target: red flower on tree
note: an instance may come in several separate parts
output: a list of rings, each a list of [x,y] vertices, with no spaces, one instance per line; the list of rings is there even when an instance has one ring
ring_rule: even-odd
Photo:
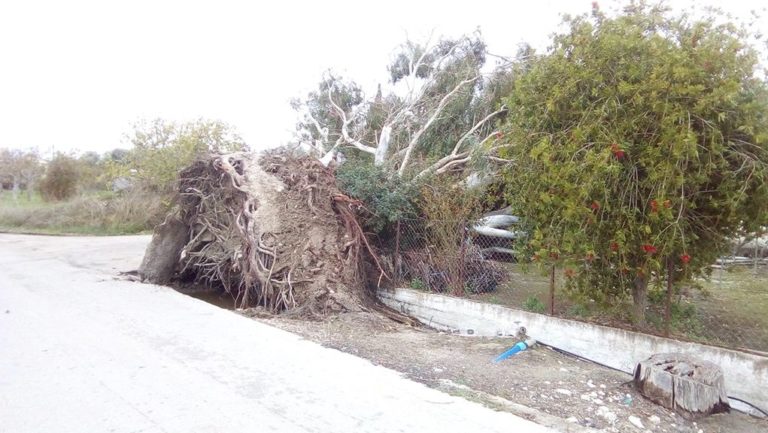
[[[688,254],[682,254],[680,257],[681,261],[685,264],[687,264],[690,262],[691,258],[692,257]]]
[[[613,241],[610,245],[611,252],[612,251],[618,251],[619,247],[618,243],[614,242]]]
[[[643,251],[648,254],[654,254],[657,252],[657,248],[654,246],[650,244],[643,244],[642,247]]]
[[[654,213],[658,212],[658,202],[654,199],[653,201],[652,199],[650,203],[651,211]]]
[[[599,202],[595,201],[593,201],[590,206],[591,209],[595,211],[599,210],[601,206],[600,206]]]

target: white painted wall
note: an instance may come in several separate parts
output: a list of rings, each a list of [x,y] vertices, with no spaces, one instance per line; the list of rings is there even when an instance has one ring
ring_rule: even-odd
[[[716,364],[723,368],[728,395],[750,402],[764,410],[768,410],[768,358],[742,352],[694,343],[685,342],[576,321],[552,317],[449,296],[420,292],[408,289],[396,289],[392,291],[380,291],[379,296],[385,304],[414,317],[431,327],[467,335],[482,336],[514,336],[521,327],[525,327],[529,336],[540,342],[631,374],[638,362],[657,353],[684,352]],[[747,406],[731,401],[734,408],[747,410]]]

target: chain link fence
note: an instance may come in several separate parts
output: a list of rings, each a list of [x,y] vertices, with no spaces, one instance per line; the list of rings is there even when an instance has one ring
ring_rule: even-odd
[[[647,324],[639,329],[630,322],[631,298],[613,300],[610,305],[599,305],[593,301],[576,296],[567,290],[565,270],[557,268],[542,269],[538,266],[517,263],[514,254],[514,226],[504,229],[488,228],[471,221],[427,221],[422,219],[400,220],[394,242],[395,282],[402,287],[466,297],[528,311],[634,330],[689,341],[693,341],[737,349],[768,356],[768,254],[767,237],[735,246],[733,255],[722,259],[711,266],[711,277],[682,285],[675,290],[668,313],[665,283],[650,291]]]

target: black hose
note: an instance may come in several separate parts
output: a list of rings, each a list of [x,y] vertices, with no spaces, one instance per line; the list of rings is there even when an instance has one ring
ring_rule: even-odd
[[[747,405],[751,407],[755,410],[761,413],[766,417],[768,418],[768,412],[753,404],[744,400],[732,396],[728,396],[729,399],[738,401]]]
[[[537,341],[537,344],[547,347],[559,353],[574,357],[580,360],[594,364],[625,374],[632,376],[632,374],[617,368],[595,361],[573,353],[550,345],[542,343]],[[741,402],[749,406],[755,410],[761,413],[768,418],[768,412],[752,403],[746,401],[736,397],[728,396],[729,399]]]
[[[568,356],[573,357],[586,362],[601,366],[618,372],[632,376],[632,374],[620,369],[592,360],[568,351],[546,344],[537,341],[537,344],[547,347],[557,352]]]

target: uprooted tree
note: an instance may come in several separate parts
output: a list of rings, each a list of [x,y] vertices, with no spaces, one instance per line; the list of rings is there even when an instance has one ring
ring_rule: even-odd
[[[502,160],[497,156],[499,134],[495,127],[508,109],[500,102],[510,78],[504,65],[489,74],[483,72],[488,52],[479,34],[452,39],[444,39],[424,44],[409,42],[403,44],[388,66],[389,80],[372,98],[366,98],[358,84],[328,73],[316,89],[302,101],[294,101],[294,107],[300,114],[296,137],[305,150],[327,164],[343,155],[345,162],[338,171],[341,185],[353,196],[364,201],[372,215],[367,226],[382,239],[393,240],[392,245],[382,245],[391,255],[394,273],[400,279],[439,275],[449,284],[435,284],[441,290],[464,291],[471,274],[487,267],[482,251],[473,247],[465,230],[483,212],[480,206],[466,213],[448,215],[449,220],[434,219],[419,202],[426,186],[435,186],[434,178],[441,178],[438,195],[465,196],[469,185],[477,185]],[[441,237],[444,248],[436,248],[434,242],[417,242],[416,261],[401,260],[399,236],[404,217],[418,217],[421,222],[410,234],[428,238]]]
[[[567,19],[568,31],[555,37],[549,53],[519,61],[512,93],[506,101],[510,109],[506,128],[510,144],[504,154],[512,160],[506,175],[508,198],[527,226],[531,238],[522,246],[523,254],[537,261],[564,264],[570,287],[595,300],[610,303],[631,293],[636,321],[643,324],[649,284],[662,284],[666,278],[674,281],[703,272],[726,247],[728,238],[740,230],[764,223],[768,210],[768,86],[758,75],[757,53],[750,45],[751,35],[743,28],[713,14],[700,19],[672,15],[665,8],[633,3],[616,16],[607,16],[596,5],[591,15]]]
[[[453,41],[441,41],[430,48],[408,43],[390,67],[392,91],[368,101],[356,85],[329,75],[304,102],[293,105],[305,115],[298,128],[306,154],[282,150],[261,155],[235,154],[205,156],[181,172],[178,184],[177,206],[165,223],[158,228],[139,272],[149,281],[164,282],[171,278],[194,281],[220,287],[234,296],[239,307],[260,305],[271,311],[289,310],[314,315],[329,311],[352,310],[374,306],[365,279],[372,275],[375,286],[393,267],[379,261],[356,216],[361,212],[372,212],[367,221],[393,222],[412,202],[408,191],[416,191],[419,180],[465,168],[478,149],[498,138],[492,125],[506,110],[479,71],[485,59],[485,45],[477,38],[463,38]],[[362,211],[363,203],[342,193],[337,186],[332,163],[343,149],[348,157],[347,167],[367,167],[377,170],[362,176],[349,172],[345,178],[362,186],[362,180],[381,175],[383,182],[375,184],[400,190],[377,196],[374,205]],[[362,192],[347,182],[350,191]],[[380,219],[384,208],[390,215]]]
[[[163,224],[158,227],[140,268],[141,277],[154,282],[166,282],[173,278],[201,283],[220,288],[233,296],[238,307],[261,306],[272,312],[290,310],[294,313],[313,316],[335,311],[354,311],[373,306],[372,295],[365,288],[366,261],[362,256],[369,247],[356,218],[360,203],[339,192],[332,172],[315,158],[282,149],[260,154],[237,153],[202,157],[180,172],[176,207]],[[378,267],[377,279],[383,277],[383,271]],[[371,261],[375,267],[377,257],[371,256]]]

